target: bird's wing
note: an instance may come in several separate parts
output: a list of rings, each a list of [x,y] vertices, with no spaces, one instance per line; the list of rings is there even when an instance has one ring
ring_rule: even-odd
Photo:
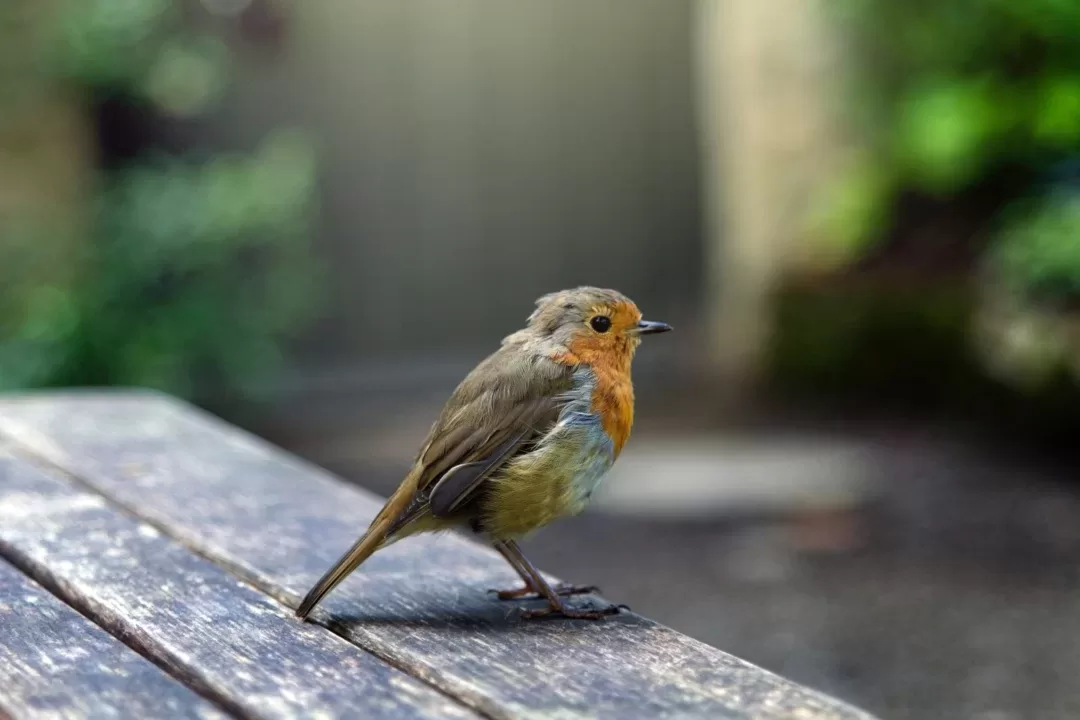
[[[437,517],[450,515],[472,497],[475,491],[487,477],[515,455],[532,445],[533,441],[543,434],[558,420],[560,401],[554,397],[543,397],[524,402],[516,408],[497,425],[487,429],[492,433],[484,443],[468,453],[466,461],[453,466],[430,484],[427,493],[430,512]]]
[[[525,354],[520,346],[504,346],[480,364],[455,390],[424,443],[411,477],[415,485],[407,489],[410,498],[394,519],[392,533],[423,513],[445,517],[463,506],[494,471],[546,433],[557,420],[567,392],[572,386],[572,368],[540,355]]]

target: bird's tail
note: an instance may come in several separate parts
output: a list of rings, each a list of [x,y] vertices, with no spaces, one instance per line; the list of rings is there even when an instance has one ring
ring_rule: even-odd
[[[415,473],[411,473],[401,487],[394,493],[363,535],[322,577],[307,594],[296,610],[296,615],[302,619],[307,617],[317,604],[343,580],[379,549],[397,538],[397,533],[394,538],[389,537],[395,529],[396,522],[410,500],[415,490]]]
[[[375,522],[354,545],[329,569],[303,599],[296,611],[297,616],[302,619],[306,618],[318,603],[343,580],[373,554],[385,542],[390,522]]]

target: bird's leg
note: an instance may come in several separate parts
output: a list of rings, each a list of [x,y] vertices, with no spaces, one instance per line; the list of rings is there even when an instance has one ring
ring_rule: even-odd
[[[535,587],[527,569],[520,565],[516,557],[505,548],[502,542],[496,541],[493,546],[509,563],[523,580],[523,586],[519,588],[510,590],[494,590],[500,600],[509,600],[518,599],[531,595],[543,596],[542,592]],[[580,586],[561,583],[552,588],[556,595],[565,596],[594,593],[599,592],[598,588],[594,586]]]
[[[511,540],[505,540],[496,542],[497,547],[501,546],[500,552],[518,569],[528,575],[527,585],[536,588],[537,592],[547,600],[549,604],[547,608],[522,612],[524,618],[534,618],[555,614],[574,619],[599,619],[608,615],[617,614],[620,610],[619,606],[611,605],[599,610],[580,610],[569,607],[543,577],[540,573],[525,557],[515,542]]]

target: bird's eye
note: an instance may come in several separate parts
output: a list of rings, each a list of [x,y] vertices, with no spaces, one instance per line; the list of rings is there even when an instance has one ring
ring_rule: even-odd
[[[590,325],[592,329],[599,333],[605,333],[611,328],[611,320],[608,316],[599,315],[593,317],[590,321]]]

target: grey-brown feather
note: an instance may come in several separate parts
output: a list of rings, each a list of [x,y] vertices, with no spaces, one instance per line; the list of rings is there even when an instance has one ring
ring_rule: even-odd
[[[493,469],[499,466],[508,457],[513,455],[515,450],[521,447],[528,430],[513,434],[501,445],[494,449],[491,454],[477,461],[456,465],[446,472],[430,489],[428,499],[429,509],[434,517],[448,517],[466,501],[471,493]]]
[[[444,516],[460,510],[482,491],[484,481],[502,466],[549,431],[558,418],[565,394],[572,386],[572,367],[557,362],[530,345],[544,342],[543,338],[535,337],[528,343],[507,342],[477,366],[456,388],[430,432],[416,461],[419,474],[414,495],[388,531],[392,535],[414,520],[426,514]]]
[[[592,287],[579,287],[547,294],[537,300],[535,309],[529,317],[526,328],[506,338],[503,343],[511,344],[518,343],[531,344],[542,343],[548,351],[564,348],[581,326],[586,323],[596,308],[609,307],[632,302],[624,295],[615,290]]]

